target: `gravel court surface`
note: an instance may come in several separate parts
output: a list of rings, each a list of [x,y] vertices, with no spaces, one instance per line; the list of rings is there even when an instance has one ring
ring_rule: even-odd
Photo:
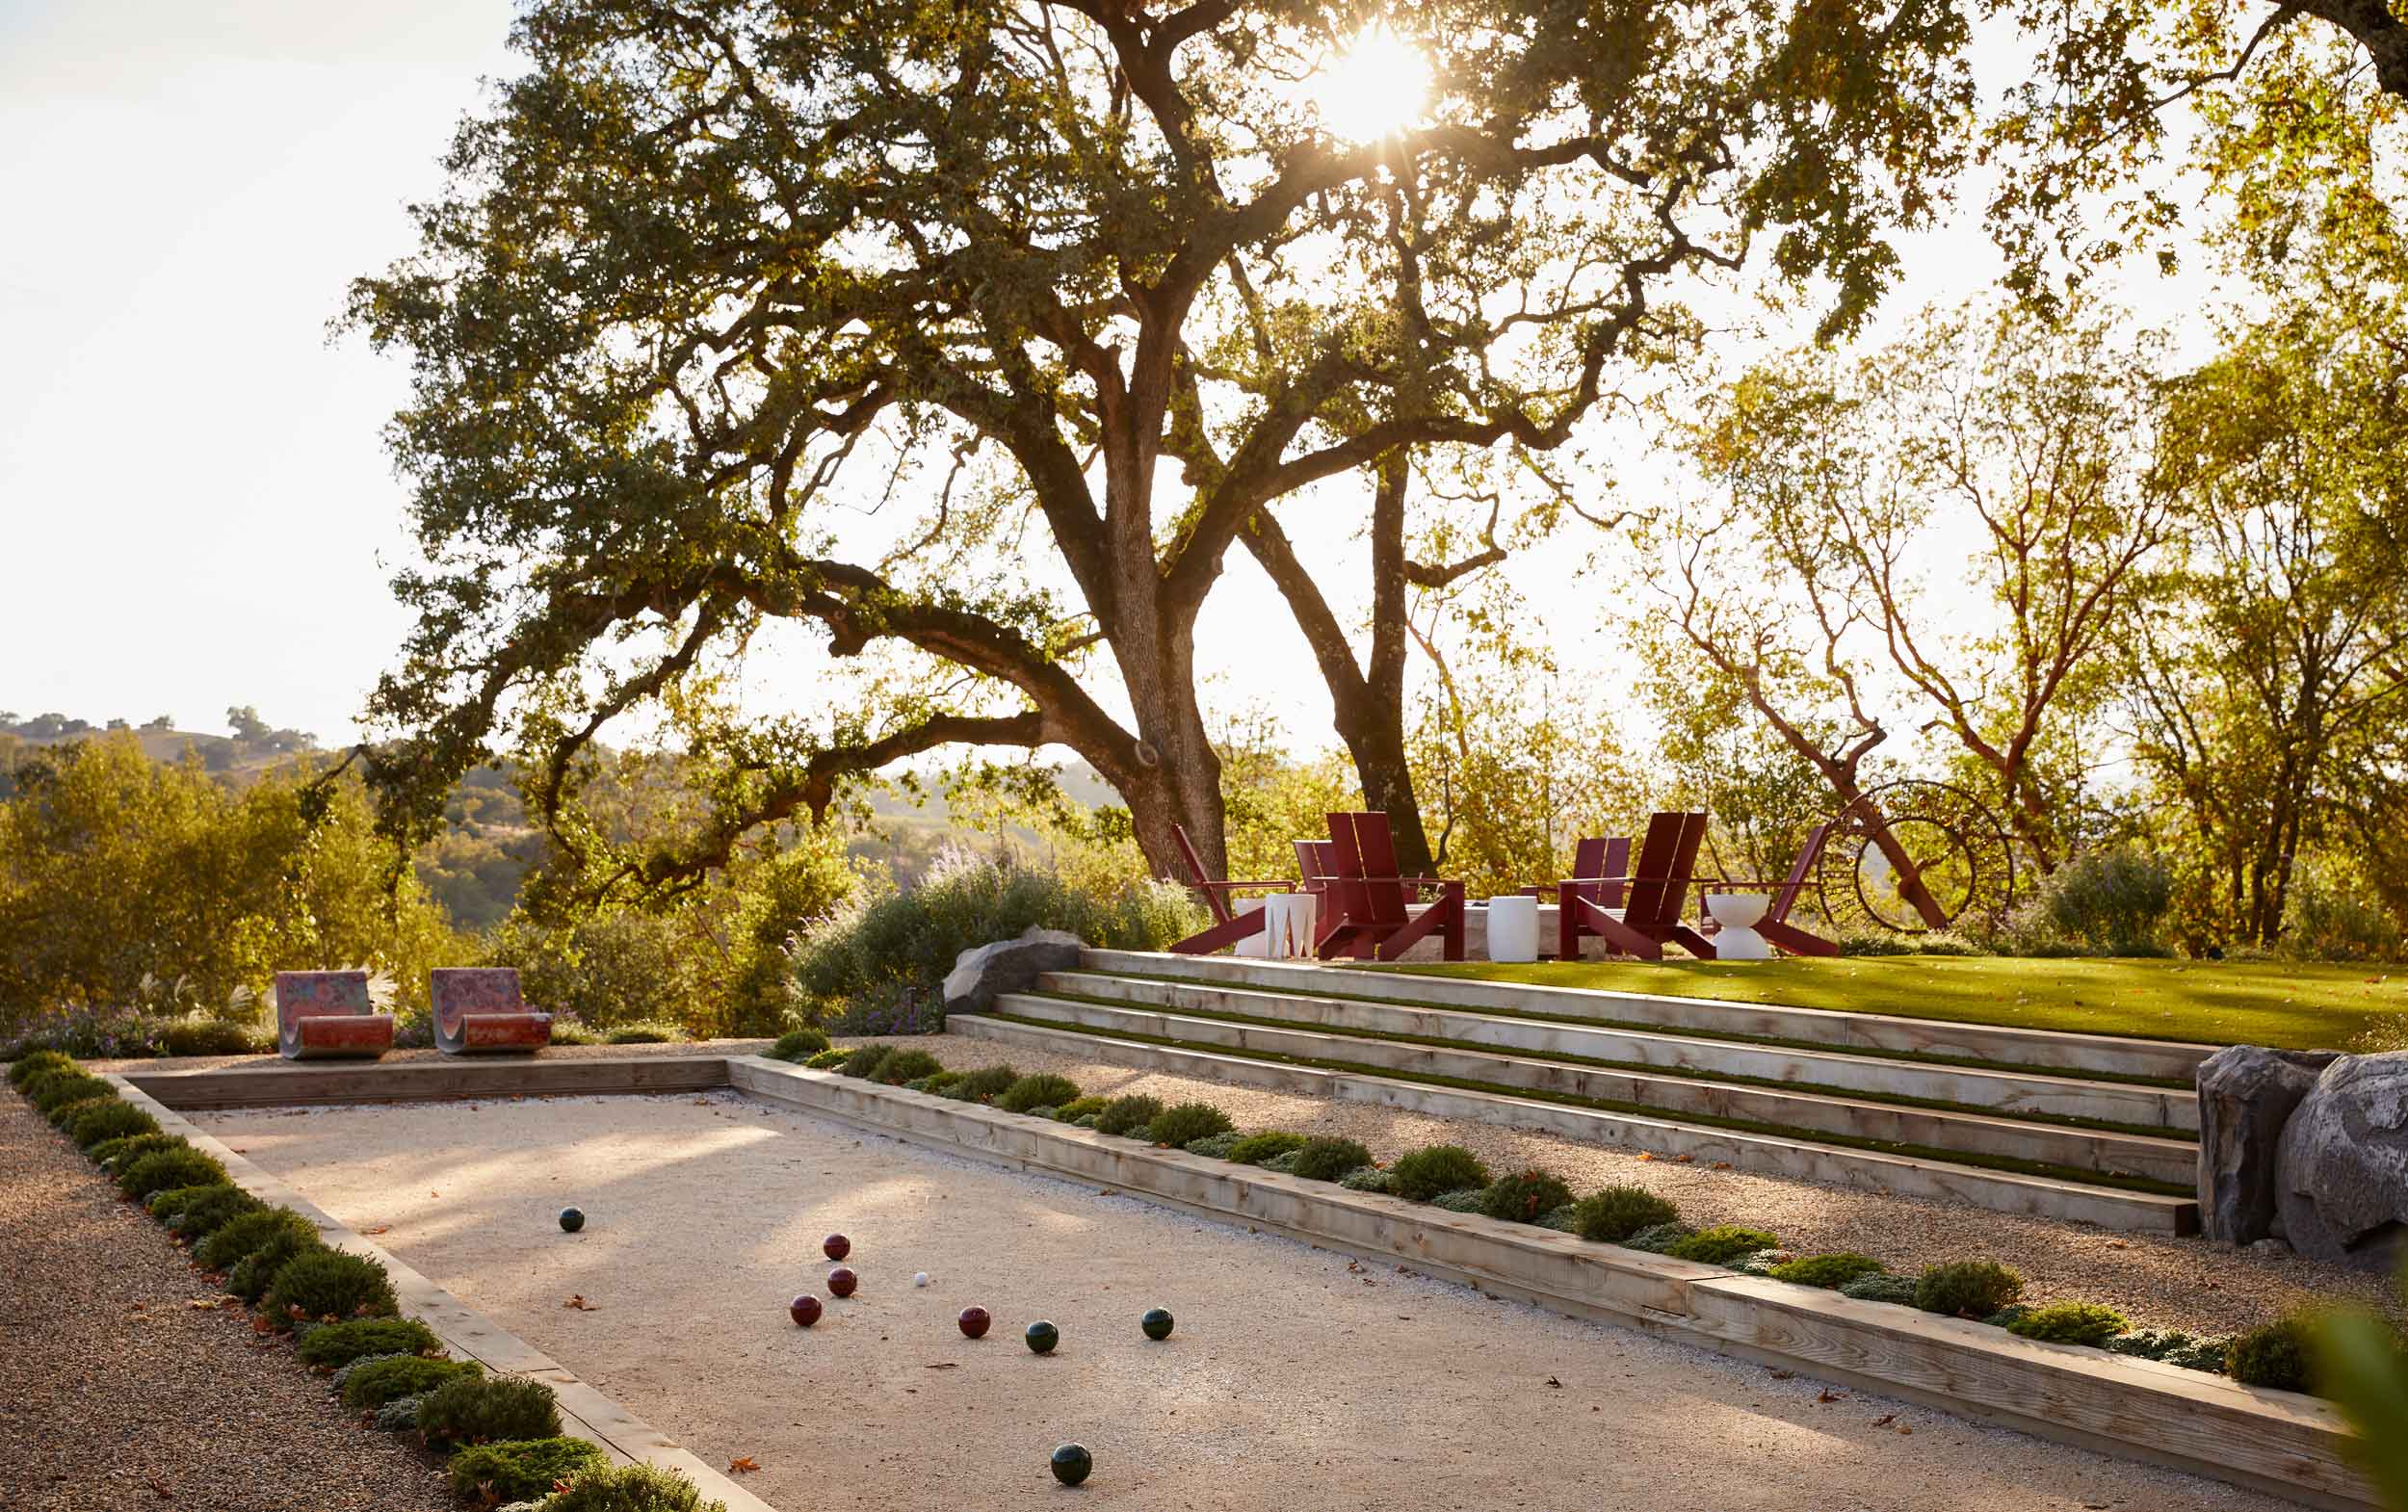
[[[1419,1512],[1466,1507],[1884,1509],[2276,1508],[2287,1504],[2202,1479],[2109,1459],[1603,1325],[1049,1178],[1017,1174],[722,1093],[695,1097],[584,1098],[207,1113],[203,1125],[500,1322],[716,1464],[754,1459],[746,1487],[786,1510],[913,1506],[1204,1508],[1374,1506]],[[784,1316],[792,1293],[824,1293],[821,1237],[848,1232],[863,1289],[806,1332]],[[1044,1463],[1055,1443],[1077,1439],[1096,1453],[1096,1476],[1075,1495],[1054,1485]],[[1062,1326],[1060,1350],[1041,1359],[1021,1345],[1020,1328],[1039,1316]],[[978,1343],[960,1338],[953,1314],[974,1301],[995,1314],[995,1331]],[[1156,1303],[1179,1315],[1167,1343],[1143,1341],[1136,1317]],[[572,1201],[589,1215],[581,1235],[561,1234],[554,1213]]]
[[[13,1091],[0,1089],[0,1506],[18,1512],[450,1512],[456,1505],[432,1463],[400,1438],[360,1427],[281,1341],[256,1346],[245,1313],[189,1306],[218,1295],[169,1238]]]

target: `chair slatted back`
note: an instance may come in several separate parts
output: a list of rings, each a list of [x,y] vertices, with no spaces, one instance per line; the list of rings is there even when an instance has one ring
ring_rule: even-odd
[[[1640,844],[1634,874],[1627,892],[1624,921],[1640,931],[1659,931],[1677,924],[1694,868],[1696,853],[1704,838],[1706,826],[1703,813],[1659,812],[1653,815]]]
[[[1577,893],[1602,908],[1622,908],[1629,876],[1631,842],[1627,836],[1584,837],[1577,841],[1571,879],[1583,883]]]
[[[1791,873],[1773,894],[1766,917],[1772,923],[1785,923],[1793,905],[1802,893],[1810,874],[1816,867],[1836,821],[1826,821],[1811,831],[1794,863]]]
[[[1292,842],[1298,862],[1301,892],[1323,894],[1337,871],[1334,844],[1329,841],[1298,839]]]
[[[1191,885],[1203,898],[1217,923],[1225,924],[1232,922],[1231,909],[1221,891],[1207,885],[1211,880],[1184,826],[1174,824],[1174,835],[1178,847],[1191,874]]]
[[[1389,819],[1383,811],[1372,811],[1353,814],[1356,847],[1375,921],[1380,923],[1400,925],[1409,921],[1410,892],[1400,881]]]

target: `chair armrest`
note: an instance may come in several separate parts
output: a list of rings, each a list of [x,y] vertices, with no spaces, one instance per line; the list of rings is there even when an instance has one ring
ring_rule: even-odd
[[[1215,891],[1254,890],[1289,891],[1294,889],[1299,884],[1287,880],[1272,880],[1251,881],[1229,880],[1207,882],[1190,885]]]

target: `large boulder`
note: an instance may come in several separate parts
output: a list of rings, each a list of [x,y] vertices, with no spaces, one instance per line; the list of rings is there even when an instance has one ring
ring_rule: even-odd
[[[1086,944],[1074,933],[1033,926],[1015,939],[993,943],[962,952],[942,985],[946,1011],[973,1013],[991,1010],[999,994],[1029,991],[1040,973],[1076,970]]]
[[[2287,1052],[2252,1046],[2231,1046],[2203,1060],[2196,1073],[2201,1149],[2197,1182],[2203,1237],[2239,1244],[2253,1243],[2270,1235],[2277,1211],[2277,1156],[2281,1132],[2322,1070],[2340,1055],[2336,1052]]]
[[[2380,1270],[2392,1267],[2408,1248],[2408,1051],[2339,1058],[2325,1068],[2292,1115],[2281,1138],[2278,1156],[2278,1205],[2286,1238],[2301,1255]]]

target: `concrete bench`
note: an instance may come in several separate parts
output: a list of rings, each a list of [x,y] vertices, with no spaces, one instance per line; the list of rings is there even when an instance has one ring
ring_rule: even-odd
[[[528,1009],[522,998],[518,972],[508,968],[445,968],[431,972],[432,1007],[437,1048],[448,1055],[537,1051],[548,1045],[553,1015]]]
[[[287,1059],[380,1056],[394,1043],[395,1024],[392,1015],[375,1012],[365,970],[280,972],[274,978],[280,1055]]]

